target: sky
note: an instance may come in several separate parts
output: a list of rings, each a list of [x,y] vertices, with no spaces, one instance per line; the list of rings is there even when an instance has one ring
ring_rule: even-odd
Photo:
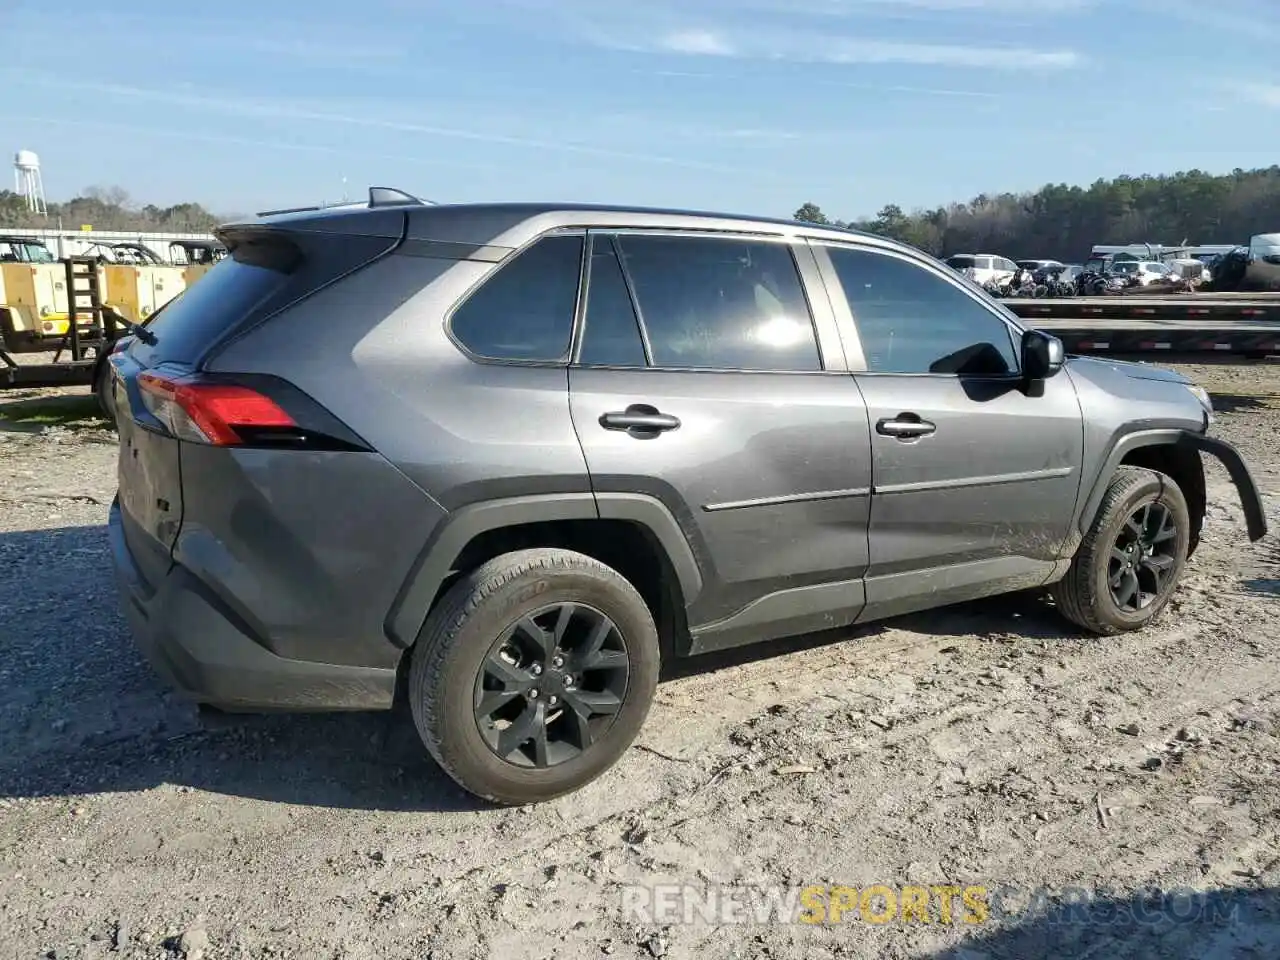
[[[209,5],[138,0],[117,6],[53,0],[1,0],[0,151],[36,150],[49,200],[66,200],[91,185],[123,187],[137,203],[199,202],[224,215],[361,197],[371,184],[394,186],[436,201],[543,200],[639,204],[788,216],[806,201],[841,219],[870,215],[889,202],[910,209],[1058,182],[1087,184],[1100,177],[1198,168],[1216,172],[1280,163],[1280,0],[813,0],[223,0]]]

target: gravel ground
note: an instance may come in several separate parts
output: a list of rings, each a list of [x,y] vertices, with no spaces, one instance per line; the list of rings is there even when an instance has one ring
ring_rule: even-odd
[[[1108,641],[1080,637],[1036,596],[1019,595],[869,626],[835,642],[806,640],[697,663],[665,681],[640,743],[605,777],[576,794],[536,808],[497,810],[475,804],[432,765],[403,716],[267,717],[210,723],[168,693],[136,654],[116,610],[102,525],[114,488],[114,436],[93,420],[49,426],[22,422],[26,394],[0,395],[0,957],[98,958],[739,957],[1280,957],[1280,564],[1273,537],[1251,546],[1225,473],[1212,472],[1205,538],[1170,609],[1152,629]],[[751,900],[763,885],[969,885],[1010,891],[980,924],[974,914],[874,923],[856,909],[837,924],[677,922],[622,910],[628,885],[730,889]],[[1267,496],[1272,528],[1280,523],[1280,366],[1183,366],[1217,395],[1220,434],[1243,447]],[[1206,891],[1191,909],[1117,919],[1151,887]],[[1074,887],[1096,892],[1092,908],[1072,907]]]

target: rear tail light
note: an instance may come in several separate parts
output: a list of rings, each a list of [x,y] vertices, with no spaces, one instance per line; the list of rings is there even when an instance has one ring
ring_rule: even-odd
[[[238,446],[251,442],[264,433],[296,433],[300,430],[294,419],[271,398],[246,386],[221,383],[205,383],[195,379],[170,377],[145,371],[136,378],[142,401],[149,413],[176,437],[188,441],[219,446]]]

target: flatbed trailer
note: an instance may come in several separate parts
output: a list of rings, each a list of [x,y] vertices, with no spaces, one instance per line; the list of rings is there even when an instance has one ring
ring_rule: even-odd
[[[11,389],[88,385],[93,383],[97,365],[97,359],[64,360],[58,359],[45,363],[19,363],[0,350],[0,389]]]
[[[1001,302],[1030,325],[1050,332],[1062,339],[1069,353],[1144,354],[1148,353],[1240,355],[1252,360],[1280,354],[1280,295],[1252,293],[1220,294],[1174,294],[1161,297],[1126,295],[1056,299],[1009,299]]]

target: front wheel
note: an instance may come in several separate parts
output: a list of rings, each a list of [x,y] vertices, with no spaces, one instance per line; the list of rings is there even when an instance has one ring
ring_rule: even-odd
[[[460,577],[433,610],[411,657],[408,694],[415,724],[429,752],[453,779],[475,795],[502,804],[535,803],[572,792],[598,777],[623,754],[641,728],[653,698],[660,665],[660,646],[651,612],[633,586],[616,571],[586,555],[567,550],[543,548],[507,553]]]
[[[1112,635],[1141,628],[1156,618],[1171,597],[1184,568],[1190,540],[1191,524],[1183,493],[1170,476],[1148,469],[1122,465],[1112,479],[1092,527],[1088,530],[1065,577],[1050,589],[1058,607],[1070,621],[1098,635]]]

